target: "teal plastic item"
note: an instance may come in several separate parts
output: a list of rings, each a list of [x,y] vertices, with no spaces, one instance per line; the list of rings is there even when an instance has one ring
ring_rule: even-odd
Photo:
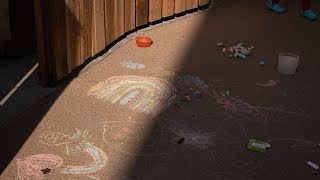
[[[280,6],[280,4],[273,4],[271,0],[268,0],[267,3],[267,7],[271,10],[279,14],[281,14],[285,12],[285,9]]]
[[[301,11],[301,15],[311,21],[313,21],[317,19],[317,15],[310,9],[309,10],[303,11]]]

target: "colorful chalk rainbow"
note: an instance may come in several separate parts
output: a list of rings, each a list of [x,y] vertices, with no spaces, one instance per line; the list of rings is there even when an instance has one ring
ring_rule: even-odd
[[[98,99],[102,99],[110,102],[114,104],[118,102],[120,104],[129,106],[133,110],[139,112],[143,112],[147,114],[152,113],[156,113],[162,110],[172,103],[172,102],[176,96],[176,91],[175,87],[168,82],[164,80],[158,78],[150,77],[128,76],[117,76],[109,79],[104,82],[99,83],[90,89],[88,95],[92,95],[97,97]]]

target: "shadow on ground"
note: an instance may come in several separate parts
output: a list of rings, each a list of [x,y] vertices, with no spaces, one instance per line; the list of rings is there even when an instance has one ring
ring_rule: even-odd
[[[243,0],[238,2],[228,1],[209,11],[194,37],[189,49],[182,60],[181,68],[176,77],[174,85],[177,89],[177,100],[165,111],[154,118],[154,123],[145,141],[131,166],[127,179],[299,179],[303,178],[314,179],[319,178],[319,173],[306,165],[307,161],[312,160],[319,163],[319,120],[319,85],[317,45],[320,38],[318,34],[320,27],[319,22],[308,22],[299,16],[300,3],[283,1],[288,13],[281,16],[272,13],[264,8],[262,1]],[[301,58],[301,65],[294,76],[286,76],[277,72],[277,55],[281,52],[290,52],[298,54]],[[256,47],[252,54],[245,60],[228,58],[217,45],[218,41],[230,45],[242,42],[247,45],[252,45]],[[268,153],[264,154],[248,150],[246,146],[250,138],[264,140],[271,144],[271,149]],[[273,87],[263,87],[255,83],[265,84],[270,80],[276,81],[277,85]],[[150,156],[150,146],[158,155]],[[259,66],[258,61],[264,61],[267,65]],[[319,2],[314,2],[314,7],[319,7]],[[197,97],[197,91],[202,94],[202,98]],[[186,102],[186,96],[190,96],[190,102]]]

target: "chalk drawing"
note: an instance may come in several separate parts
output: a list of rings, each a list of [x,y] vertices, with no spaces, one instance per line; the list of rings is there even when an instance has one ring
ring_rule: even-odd
[[[19,179],[23,179],[24,180],[28,179],[33,180],[44,179],[44,175],[45,176],[41,170],[46,168],[53,169],[60,167],[63,163],[63,159],[60,157],[56,155],[52,154],[35,154],[37,155],[32,155],[25,158],[19,159],[17,159],[18,171],[18,175]]]
[[[101,170],[102,168],[106,166],[107,159],[107,155],[101,150],[95,146],[89,143],[82,143],[82,147],[83,146],[85,151],[90,154],[93,159],[93,161],[91,164],[83,166],[69,166],[63,169],[62,170],[63,173],[80,174],[86,174],[95,172]]]
[[[122,67],[124,67],[130,69],[141,69],[145,68],[145,65],[144,64],[140,64],[135,61],[136,60],[133,60],[129,61],[125,61],[121,63],[120,63]]]
[[[212,89],[211,91],[212,93],[208,92],[209,96],[210,96],[215,99],[218,104],[222,105],[225,111],[229,111],[243,113],[249,114],[257,116],[258,115],[263,115],[263,113],[261,112],[256,108],[248,103],[245,102],[238,98],[231,96],[226,96],[222,94],[220,95],[215,91],[217,90]]]
[[[83,151],[82,143],[87,142],[88,142],[88,138],[90,138],[89,132],[86,130],[83,131],[76,129],[76,133],[70,136],[63,133],[57,132],[47,131],[43,133],[39,136],[39,142],[46,145],[51,146],[64,146],[66,151],[66,155],[73,154],[80,152],[84,152]]]
[[[105,122],[103,126],[103,135],[102,137],[105,144],[116,151],[120,152],[124,154],[135,156],[143,156],[147,157],[154,156],[163,156],[169,154],[166,152],[160,151],[157,151],[157,144],[144,144],[143,151],[144,152],[137,152],[136,153],[134,149],[128,151],[128,148],[123,148],[122,144],[128,145],[132,144],[136,145],[138,144],[142,144],[144,139],[143,136],[139,135],[139,132],[131,130],[125,127],[120,129],[115,135],[116,136],[110,136],[109,132],[111,128],[114,132],[114,127],[109,125],[109,122]],[[142,131],[143,126],[142,128],[141,124],[137,124],[131,123],[130,127],[136,126],[135,128],[139,127],[140,131]],[[153,141],[153,142],[157,142],[160,138],[158,135]],[[156,134],[158,132],[152,132]]]
[[[180,84],[188,85],[192,86],[196,86],[204,88],[206,88],[209,86],[202,80],[201,79],[201,78],[197,76],[187,75],[180,75],[182,76],[178,76],[177,83]]]
[[[172,102],[176,96],[176,91],[175,87],[168,82],[164,80],[156,78],[150,77],[128,76],[119,76],[108,79],[107,81],[99,83],[90,89],[88,95],[91,95],[103,100],[113,103],[113,104],[118,102],[120,105],[124,105],[128,106],[133,110],[137,112],[142,112],[148,114],[152,113],[153,114],[157,113],[169,106]]]
[[[184,144],[185,144],[194,148],[205,149],[207,149],[213,142],[209,133],[203,133],[199,131],[196,131],[186,127],[183,127],[181,124],[180,127],[176,127],[174,126],[170,128],[172,133],[176,135],[178,136],[176,137],[181,137],[185,138],[185,140]]]
[[[269,87],[273,87],[277,85],[277,83],[273,80],[269,80],[268,83],[263,84],[257,83],[255,84],[258,86]]]

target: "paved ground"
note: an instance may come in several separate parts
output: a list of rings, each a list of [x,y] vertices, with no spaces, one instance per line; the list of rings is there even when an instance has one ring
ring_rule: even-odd
[[[289,12],[279,17],[264,9],[263,3],[251,0],[244,0],[240,2],[227,1],[208,13],[190,17],[144,33],[153,38],[153,45],[145,49],[138,48],[132,40],[87,71],[61,85],[56,92],[22,115],[11,128],[1,135],[1,166],[3,170],[0,178],[7,179],[103,179],[319,179],[319,172],[306,165],[307,160],[320,164],[319,103],[318,46],[320,27],[319,22],[310,23],[299,17],[298,4],[294,2],[283,1]],[[215,44],[222,41],[228,44],[240,42],[257,47],[247,60],[235,60],[227,58]],[[281,75],[276,69],[278,52],[294,52],[301,56],[301,66],[294,76]],[[271,144],[271,149],[266,153],[260,153],[246,149],[250,138],[262,140]],[[275,81],[277,85],[273,87],[258,86],[257,83],[266,83],[270,80]],[[262,59],[266,61],[266,66],[258,66],[257,61]],[[201,93],[202,97],[194,96],[197,91]],[[130,64],[130,60],[135,60],[134,65]],[[130,70],[127,66],[136,67]],[[225,95],[228,90],[231,95]]]

